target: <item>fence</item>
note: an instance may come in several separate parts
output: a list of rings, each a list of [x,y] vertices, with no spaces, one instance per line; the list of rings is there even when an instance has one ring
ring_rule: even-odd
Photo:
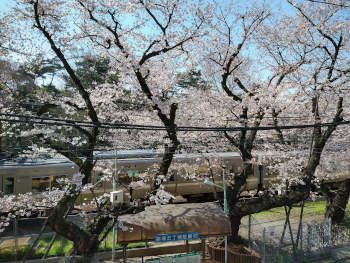
[[[264,262],[274,263],[275,262],[281,263],[294,262],[330,256],[335,256],[341,248],[348,247],[350,251],[350,231],[349,227],[336,225],[332,226],[330,221],[322,222],[322,219],[317,219],[310,215],[300,222],[298,216],[290,216],[290,226],[285,223],[285,216],[275,213],[279,218],[273,218],[268,219],[262,215],[257,216],[253,215],[243,219],[240,229],[240,235],[247,241],[249,246],[254,250],[259,253]],[[40,232],[42,227],[45,223],[46,218],[29,218],[11,222],[9,227],[2,233],[0,233],[0,262],[22,259],[27,252],[29,247],[35,240]],[[55,236],[55,233],[48,227],[43,233],[33,250],[29,258],[42,258],[48,256],[65,256],[73,247],[73,243],[60,236]],[[107,251],[112,249],[112,233],[100,244],[99,251]],[[83,219],[76,216],[69,216],[70,220],[83,225],[85,221],[90,219]],[[132,247],[144,247],[147,243],[140,243],[138,244],[132,244]],[[187,259],[173,258],[171,263],[180,262]],[[48,249],[51,244],[51,250]],[[165,260],[164,256],[161,260]],[[347,255],[350,256],[350,252]]]
[[[6,228],[4,232],[0,233],[0,262],[4,262],[22,259],[36,240],[38,238],[36,244],[29,255],[28,259],[35,258],[46,258],[49,256],[55,256],[60,257],[67,255],[73,247],[73,243],[61,236],[56,234],[47,226],[40,237],[38,236],[46,222],[46,218],[42,217],[38,218],[28,218],[10,221],[10,225]],[[100,244],[99,251],[109,251],[112,249],[113,239],[112,233],[109,233],[102,243]],[[84,221],[89,219],[83,219],[78,216],[69,216],[68,219],[84,227]],[[144,242],[130,244],[131,247],[143,247],[147,244]],[[117,245],[117,249],[121,249],[121,247]]]
[[[329,257],[337,253],[340,248],[350,247],[350,228],[343,226],[332,226],[330,220],[315,222],[317,221],[307,222],[299,221],[299,218],[290,218],[290,223],[282,221],[268,220],[258,217],[251,216],[243,220],[240,230],[240,235],[247,241],[249,246],[258,253],[259,253],[264,262],[275,263],[302,262],[305,260],[319,259]]]
[[[61,236],[57,235],[48,227],[43,231],[42,235],[39,234],[46,222],[46,218],[29,218],[17,220],[12,220],[4,232],[0,234],[0,262],[4,262],[20,260],[26,255],[26,259],[34,259],[38,262],[48,262],[48,257],[56,257],[52,262],[62,262],[62,257],[66,257],[73,248],[73,243]],[[167,262],[176,263],[199,262],[200,253],[188,253],[170,257],[162,257],[154,260],[153,262]],[[98,251],[107,253],[99,253],[98,257],[110,259],[113,242],[113,235],[111,231],[102,242],[99,247]],[[142,248],[148,251],[155,253],[154,255],[164,254],[162,248],[156,248],[152,243],[142,242],[128,244],[127,248]],[[179,253],[183,253],[193,251],[200,251],[202,247],[202,243],[198,242],[194,244],[189,243],[189,247],[185,247],[185,244],[181,245],[172,246]],[[89,218],[84,219],[78,216],[68,216],[69,220],[83,227],[87,224],[83,222],[89,220]],[[39,239],[27,257],[28,251],[38,237]],[[116,244],[116,249],[126,251],[118,244]],[[116,251],[116,258],[121,256],[121,251]],[[137,262],[129,259],[128,258],[126,262]],[[133,250],[137,254],[139,250]],[[39,261],[39,259],[44,259],[43,261]],[[105,235],[102,232],[101,236]],[[105,228],[110,229],[109,226]],[[63,262],[69,262],[67,260]],[[88,214],[92,216],[93,214]]]

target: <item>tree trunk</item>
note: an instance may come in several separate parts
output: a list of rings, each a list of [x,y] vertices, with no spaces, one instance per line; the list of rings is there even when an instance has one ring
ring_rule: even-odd
[[[81,255],[85,260],[85,261],[97,252],[99,244],[97,236],[91,235],[92,236],[87,236],[87,238],[79,238],[82,240],[79,242],[74,242],[74,246],[79,255]]]
[[[84,162],[82,167],[80,167],[80,174],[81,172],[85,176],[82,181],[83,186],[84,185],[90,183],[92,178],[91,177],[92,171],[94,167],[93,156],[92,152],[91,154],[88,155],[87,158],[91,158]]]
[[[2,147],[3,149],[2,144],[2,136],[0,135],[0,157],[2,156],[2,150],[3,152]],[[2,123],[0,120],[0,133],[1,135],[2,131]],[[5,154],[4,155],[5,157]]]
[[[91,228],[90,231],[86,231],[79,226],[70,221],[66,219],[65,215],[71,210],[79,194],[75,193],[75,188],[73,187],[69,190],[73,193],[69,195],[65,195],[63,199],[59,203],[51,212],[48,218],[48,224],[57,234],[61,235],[70,240],[74,242],[74,249],[81,257],[80,262],[88,263],[92,261],[94,254],[98,251],[99,242],[98,237],[101,232],[100,229],[95,229]],[[108,224],[109,218],[107,217],[100,220],[103,226],[106,221]]]
[[[343,181],[335,192],[329,192],[327,195],[327,203],[326,207],[325,216],[327,218],[331,218],[333,223],[338,224],[336,223],[341,223],[344,219],[346,206],[348,202],[350,193],[350,179],[346,179],[348,180]]]
[[[229,216],[231,227],[231,234],[230,241],[236,243],[240,242],[239,234],[239,230],[241,222],[241,218],[243,217],[240,212],[237,208],[237,204],[239,201],[240,192],[241,188],[246,182],[247,176],[253,173],[253,168],[251,164],[247,164],[241,173],[235,175],[234,178],[235,183],[227,186],[227,203],[229,212]],[[250,153],[245,152],[245,155],[243,155],[243,161],[252,159]]]
[[[239,230],[241,222],[242,217],[237,215],[231,215],[231,213],[229,219],[230,217],[231,229],[231,235],[228,240],[231,242],[236,243],[240,243],[239,232]]]

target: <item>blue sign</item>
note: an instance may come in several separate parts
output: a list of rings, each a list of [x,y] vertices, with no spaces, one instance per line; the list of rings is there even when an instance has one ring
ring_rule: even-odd
[[[185,233],[164,234],[161,234],[155,235],[154,241],[157,242],[169,242],[173,241],[190,240],[195,240],[199,239],[199,233],[197,232],[187,232]]]

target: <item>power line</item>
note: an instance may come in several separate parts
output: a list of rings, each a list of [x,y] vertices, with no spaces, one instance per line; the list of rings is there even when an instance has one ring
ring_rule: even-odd
[[[278,116],[270,116],[266,115],[265,114],[264,119],[288,119],[286,120],[293,119],[297,119],[301,120],[308,119],[314,116],[302,116],[298,115]],[[145,106],[150,106],[149,104],[145,103],[138,103],[132,102],[125,101],[121,102],[117,102],[118,105],[126,105]],[[224,121],[237,122],[240,120],[233,120],[230,118],[223,118],[219,120]],[[136,113],[133,113],[133,116],[136,116],[144,118],[145,116],[141,114],[137,114],[137,113],[141,113],[141,111],[136,111]],[[207,120],[207,118],[188,118],[188,120]],[[22,104],[31,105],[36,105],[40,106],[42,104],[27,102]],[[250,119],[254,119],[256,118],[254,114],[252,114],[247,117],[250,121]],[[343,116],[349,116],[350,114],[344,114],[343,112]],[[325,115],[320,115],[320,117],[325,117]],[[214,116],[209,116],[214,118],[219,119]],[[21,106],[21,103],[16,103],[20,106]],[[266,113],[269,114],[271,113]]]
[[[16,123],[28,123],[49,126],[61,126],[93,128],[113,129],[136,130],[154,130],[175,131],[179,131],[206,132],[212,131],[217,132],[228,132],[258,130],[273,130],[304,129],[318,127],[338,126],[343,125],[349,125],[350,121],[331,122],[311,124],[288,125],[278,126],[251,126],[229,127],[218,126],[218,127],[189,126],[166,126],[144,125],[98,122],[79,121],[55,118],[48,118],[26,115],[14,114],[0,113],[0,116],[22,118],[25,120],[18,119],[0,118],[0,122],[1,121]]]
[[[23,118],[27,120],[24,120],[2,119],[0,121],[17,122],[27,122],[37,124],[43,124],[48,125],[53,124],[59,126],[76,126],[87,127],[112,128],[127,129],[128,127],[136,129],[145,128],[145,130],[150,129],[164,129],[164,126],[137,125],[133,124],[116,123],[100,122],[94,122],[75,120],[41,117],[29,115],[13,114],[4,113],[0,113],[0,116],[11,117]],[[30,120],[37,120],[35,122]],[[48,121],[54,121],[52,122],[46,122]]]
[[[323,4],[336,6],[341,7],[350,7],[344,4],[340,4],[332,2],[323,1],[319,0],[304,0],[310,2]]]
[[[284,138],[285,143],[281,143],[281,140],[274,138],[257,138],[254,142],[254,144],[263,144],[261,145],[270,144],[280,144],[287,145],[291,144],[296,145],[294,144],[299,144],[303,145],[311,140],[310,136],[305,137],[291,138]],[[202,138],[207,140],[197,141],[199,140],[187,140],[185,139],[181,141],[181,146],[200,146],[215,145],[218,139],[224,139],[224,141],[227,141],[225,137],[221,136],[207,136],[209,137]],[[80,145],[75,145],[73,144],[65,148],[80,151],[87,151],[91,150],[98,151],[114,151],[116,146],[119,150],[122,145],[115,146],[111,146],[98,144],[96,146],[91,148],[85,146],[87,145],[83,143]],[[137,150],[141,149],[140,147],[152,146],[156,143],[162,145],[168,141],[162,139],[161,141],[157,140],[151,141],[148,138],[148,141],[137,143],[138,147]],[[17,147],[11,147],[12,150],[22,150],[26,148],[29,148],[33,146],[32,144],[24,144],[20,143]],[[249,143],[252,141],[246,139],[240,142],[244,143]],[[50,145],[42,141],[40,145]],[[66,141],[64,142],[69,144],[72,142]],[[127,150],[130,150],[130,147],[128,147]],[[76,135],[71,137],[77,137]]]

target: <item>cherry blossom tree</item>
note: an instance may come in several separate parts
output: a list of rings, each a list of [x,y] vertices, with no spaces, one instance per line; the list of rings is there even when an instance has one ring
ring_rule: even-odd
[[[252,1],[247,8],[239,8],[235,5],[177,0],[167,1],[153,1],[133,0],[124,2],[111,0],[95,1],[80,1],[18,0],[17,5],[6,18],[11,31],[11,36],[6,43],[9,50],[20,51],[24,55],[34,54],[36,58],[57,58],[70,80],[70,94],[58,94],[43,92],[38,95],[41,116],[52,114],[78,120],[87,120],[97,125],[90,127],[75,125],[65,131],[69,136],[64,137],[58,128],[33,129],[22,135],[37,135],[52,149],[76,163],[84,177],[82,186],[69,183],[56,202],[52,202],[52,212],[47,223],[58,233],[74,241],[76,251],[87,261],[97,249],[100,241],[99,236],[110,220],[116,223],[118,214],[133,211],[134,207],[114,207],[106,204],[106,200],[94,200],[99,210],[99,215],[85,231],[64,218],[84,188],[94,189],[89,184],[94,164],[93,152],[100,141],[112,136],[99,127],[104,122],[120,123],[125,122],[141,124],[149,123],[166,127],[162,134],[157,130],[142,133],[154,139],[167,139],[161,166],[144,180],[151,183],[151,195],[149,199],[157,203],[160,199],[169,201],[169,195],[165,194],[162,184],[167,178],[174,154],[187,139],[195,142],[202,141],[196,145],[208,149],[228,149],[228,143],[242,154],[244,168],[229,175],[228,197],[233,240],[237,240],[241,218],[246,215],[279,206],[291,204],[309,198],[325,147],[330,146],[330,140],[336,129],[335,125],[322,128],[317,126],[301,133],[305,138],[312,139],[311,153],[306,151],[303,143],[302,154],[287,143],[295,137],[295,133],[276,128],[273,133],[246,129],[237,132],[179,133],[175,128],[180,125],[194,125],[241,126],[245,127],[284,124],[290,115],[305,116],[304,122],[318,123],[322,121],[339,122],[343,117],[349,75],[347,53],[348,47],[345,12],[340,6],[323,6],[290,2],[291,13],[276,15]],[[241,190],[252,173],[256,155],[262,150],[278,153],[281,157],[279,162],[287,166],[278,185],[266,190],[247,200],[241,200]],[[109,63],[108,76],[118,76],[118,82],[105,81],[87,84],[84,74],[79,74],[76,66],[87,54],[100,57]],[[205,88],[191,87],[185,90],[178,81],[181,75],[201,69],[206,81]],[[142,132],[136,131],[118,131],[113,134],[127,147],[132,139]],[[260,147],[257,142],[270,139],[276,137],[280,145]],[[132,104],[135,108],[125,107],[123,96]],[[292,181],[295,192],[286,186]],[[69,145],[78,151],[65,151]],[[143,140],[134,140],[135,145],[141,145]],[[174,94],[178,84],[180,91]]]
[[[295,93],[304,106],[305,114],[309,116],[309,120],[313,119],[314,123],[327,122],[341,122],[348,109],[347,104],[347,92],[349,80],[347,51],[350,45],[347,39],[347,29],[349,25],[346,21],[347,11],[340,6],[324,5],[319,5],[315,3],[300,3],[296,1],[287,1],[296,13],[294,17],[284,18],[281,22],[282,30],[286,29],[289,34],[282,36],[275,31],[276,41],[269,47],[265,46],[267,50],[272,51],[276,65],[284,67],[289,66],[291,61],[303,56],[307,50],[305,57],[306,62],[289,76],[289,86],[295,88]],[[337,126],[315,127],[312,132],[311,150],[302,172],[304,176],[303,180],[307,187],[311,187],[315,172],[322,159],[326,161],[327,155],[334,157],[326,149],[335,141],[330,138],[335,132]],[[326,214],[332,218],[335,223],[341,221],[341,217],[336,216],[338,209],[344,211],[345,207],[340,205],[340,201],[333,203],[329,201]],[[341,185],[338,193],[341,194],[348,183],[346,179]],[[343,198],[338,198],[346,204]]]
[[[206,42],[208,51],[207,74],[213,79],[232,101],[230,107],[232,119],[231,125],[243,126],[280,125],[282,119],[291,116],[304,116],[304,119],[297,119],[292,122],[300,124],[300,120],[311,123],[330,122],[338,123],[343,120],[344,102],[348,83],[347,52],[348,48],[345,36],[347,25],[343,16],[347,13],[339,6],[322,6],[289,2],[293,15],[285,14],[267,19],[270,14],[263,9],[252,9],[233,18],[222,11],[214,27],[212,41]],[[256,143],[259,139],[270,141],[272,132],[257,132],[257,130],[244,130],[235,134],[226,131],[224,135],[233,146],[240,151],[246,166],[240,173],[232,175],[231,183],[228,187],[228,200],[232,230],[232,239],[237,241],[239,227],[242,216],[279,206],[292,204],[308,198],[318,180],[316,171],[326,146],[331,145],[330,140],[336,129],[336,124],[323,128],[318,126],[301,133],[308,139],[309,147],[291,147],[285,143],[296,133],[276,129],[274,133],[281,146],[273,149],[274,153],[271,159],[280,160],[285,168],[281,175],[279,186],[275,186],[248,200],[240,199],[241,187],[246,184],[248,175],[252,173],[252,163],[256,162],[253,157],[259,154],[268,155],[267,149],[275,148],[270,146],[259,147]],[[257,61],[246,55],[248,48],[264,51]],[[236,25],[237,21],[242,23],[239,31]],[[263,67],[258,63],[265,63],[268,67]],[[346,180],[343,187],[348,184]],[[279,194],[275,195],[277,189]]]
[[[6,19],[11,26],[11,38],[8,39],[7,46],[16,47],[23,54],[32,54],[36,56],[57,57],[70,79],[78,96],[73,97],[59,96],[48,93],[41,93],[39,103],[43,105],[38,112],[42,114],[59,111],[71,119],[85,119],[97,124],[89,129],[75,124],[64,132],[72,134],[66,137],[55,128],[35,129],[22,135],[37,135],[52,149],[76,163],[84,176],[82,184],[87,185],[91,177],[91,172],[94,166],[93,153],[101,134],[98,124],[106,120],[111,122],[119,121],[120,116],[109,113],[116,112],[116,104],[110,104],[105,95],[117,98],[122,94],[122,89],[115,83],[105,83],[88,88],[75,69],[73,56],[81,57],[89,49],[94,53],[107,58],[111,58],[112,75],[118,73],[122,84],[130,89],[139,88],[163,124],[168,127],[175,127],[177,105],[175,101],[162,102],[159,95],[176,81],[176,69],[183,63],[191,63],[187,56],[182,55],[191,48],[191,41],[202,34],[201,29],[204,8],[179,1],[150,2],[132,1],[125,3],[118,1],[75,1],[57,2],[41,0],[34,1],[20,0]],[[64,192],[66,193],[53,208],[47,223],[58,233],[73,241],[75,249],[86,260],[97,250],[100,240],[99,235],[111,218],[105,214],[113,214],[135,208],[111,207],[99,206],[99,215],[87,230],[83,230],[65,219],[66,215],[72,207],[82,188],[73,184]],[[170,145],[166,146],[163,161],[159,169],[159,175],[165,175],[170,165],[172,157],[179,144],[175,129],[167,129],[167,135],[170,140]],[[78,145],[79,151],[67,151],[63,144]],[[155,192],[160,186],[159,180],[155,180]],[[137,18],[134,23],[132,16]]]

